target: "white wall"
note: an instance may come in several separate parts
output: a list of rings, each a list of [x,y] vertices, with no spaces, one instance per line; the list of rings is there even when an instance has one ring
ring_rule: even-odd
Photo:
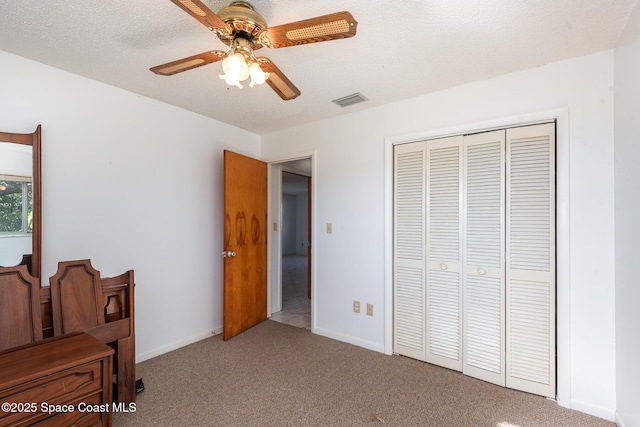
[[[222,325],[222,243],[223,239],[222,158],[223,148],[256,157],[261,153],[259,136],[193,113],[0,51],[0,130],[12,132],[31,132],[42,123],[43,221],[43,284],[55,273],[58,261],[89,258],[103,276],[112,276],[134,268],[136,280],[136,342],[138,359],[142,360],[207,336]]]
[[[263,158],[270,160],[284,158],[302,150],[317,150],[317,169],[314,169],[317,237],[314,243],[317,263],[315,289],[316,332],[379,351],[385,351],[385,321],[392,313],[385,313],[385,263],[384,242],[385,230],[392,225],[385,222],[385,167],[384,148],[385,138],[563,108],[569,110],[569,176],[570,290],[570,312],[566,327],[570,332],[570,352],[566,372],[558,372],[570,382],[570,390],[565,405],[612,420],[616,409],[614,319],[613,134],[613,51],[607,51],[459,87],[376,108],[263,136]],[[352,300],[374,304],[374,317],[352,313]],[[333,222],[333,234],[325,234],[325,225]]]
[[[32,238],[31,233],[27,235],[16,235],[0,236],[0,266],[14,266],[19,264],[23,258],[23,255],[32,253]]]
[[[307,226],[308,218],[308,194],[283,194],[282,199],[282,251],[283,255],[307,255],[308,230]]]
[[[295,253],[298,255],[307,255],[308,249],[307,243],[308,241],[308,193],[298,194],[295,196],[296,210],[296,243],[295,241],[296,246]]]
[[[616,358],[617,380],[617,420],[620,426],[640,426],[640,366],[638,362],[640,353],[640,288],[637,264],[640,253],[640,226],[638,219],[640,208],[640,124],[638,117],[640,110],[640,8],[637,5],[615,50],[614,74],[615,116],[615,194],[616,310]]]
[[[0,142],[0,175],[4,174],[13,175],[32,177],[32,171],[33,167],[32,162],[32,147],[19,144],[6,142]]]
[[[296,225],[297,221],[296,200],[296,196],[292,194],[282,194],[282,255],[294,255],[296,252]]]

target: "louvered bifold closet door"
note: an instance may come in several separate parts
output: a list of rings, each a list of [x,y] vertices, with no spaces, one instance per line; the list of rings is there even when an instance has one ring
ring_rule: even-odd
[[[506,258],[506,360],[506,386],[512,388],[550,397],[555,397],[555,182],[555,128],[554,123],[507,129],[507,166],[506,231],[507,235]]]
[[[425,259],[425,202],[426,190],[424,141],[396,146],[394,150],[394,320],[394,352],[425,361],[426,354],[425,331],[425,279],[424,275]]]
[[[465,136],[464,141],[463,225],[463,372],[467,375],[505,386],[505,328],[504,317],[505,283],[504,258],[505,238],[504,207],[505,191],[505,129]]]
[[[427,141],[427,259],[426,267],[427,299],[426,318],[427,332],[427,362],[462,371],[462,362],[461,305],[462,300],[461,261],[461,195],[460,188],[462,181],[462,136]]]

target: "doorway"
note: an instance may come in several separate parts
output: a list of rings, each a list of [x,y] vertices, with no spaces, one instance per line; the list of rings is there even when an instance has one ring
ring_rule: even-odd
[[[274,220],[274,230],[280,230],[272,237],[278,240],[278,251],[271,252],[279,272],[272,282],[272,301],[271,320],[310,330],[311,326],[311,192],[311,157],[277,164],[273,171],[272,179],[281,185],[272,186],[272,190],[279,196],[272,199],[275,203],[272,212],[275,218],[280,218],[279,227]]]

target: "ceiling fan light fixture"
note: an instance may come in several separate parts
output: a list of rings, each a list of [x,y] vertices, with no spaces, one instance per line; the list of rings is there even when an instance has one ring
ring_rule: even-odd
[[[243,87],[240,82],[246,80],[249,76],[249,67],[246,62],[244,55],[242,53],[230,51],[225,57],[222,62],[222,66],[224,74],[219,77],[225,80],[229,85],[241,88]]]
[[[223,72],[226,74],[231,74],[237,76],[238,80],[242,81],[249,77],[249,68],[244,57],[241,53],[236,53],[226,57],[223,61]]]
[[[260,85],[265,83],[265,82],[268,77],[268,73],[265,73],[257,62],[252,62],[249,67],[249,71],[251,79],[250,87],[252,87],[256,84]]]
[[[223,75],[219,75],[219,78],[225,80],[226,83],[230,86],[236,86],[240,88],[243,88],[242,83],[241,85],[240,81],[237,76],[230,74],[227,74]]]
[[[257,84],[263,84],[269,76],[269,73],[265,73],[261,68],[256,59],[250,44],[244,38],[238,38],[233,41],[222,62],[223,74],[218,76],[225,81],[228,85],[243,88],[241,82],[251,77],[251,82],[249,86],[252,87]]]

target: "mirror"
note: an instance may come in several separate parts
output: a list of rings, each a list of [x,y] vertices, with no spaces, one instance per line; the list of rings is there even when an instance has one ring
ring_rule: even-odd
[[[19,264],[26,264],[29,270],[34,277],[40,278],[41,259],[41,126],[39,125],[33,133],[27,134],[0,132],[0,266],[11,266]]]

